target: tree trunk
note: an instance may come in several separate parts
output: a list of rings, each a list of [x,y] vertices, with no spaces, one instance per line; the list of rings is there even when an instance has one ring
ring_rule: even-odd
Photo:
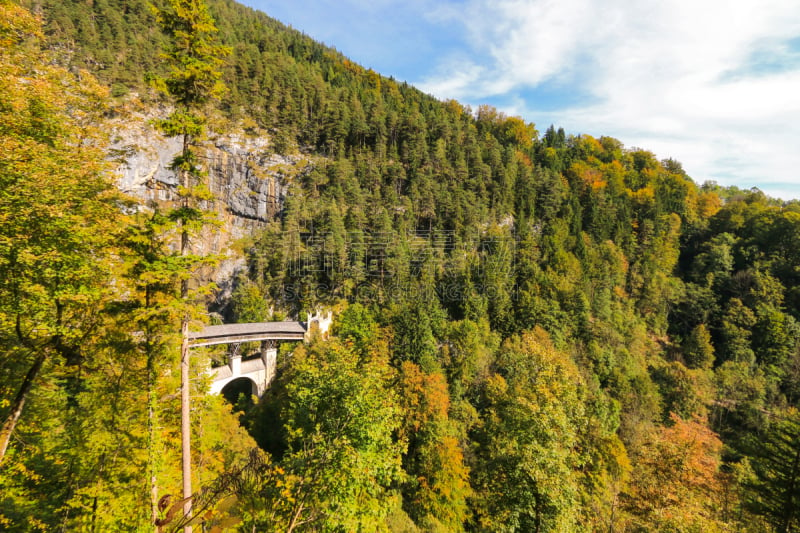
[[[153,342],[153,331],[149,319],[145,324],[146,335],[145,344],[147,382],[148,416],[148,452],[151,511],[151,520],[155,533],[159,533],[161,528],[156,525],[159,515],[158,507],[159,493],[158,483],[159,461],[157,446],[157,426],[158,420],[156,387],[158,382],[156,366],[156,354]],[[148,310],[152,308],[153,288],[151,284],[147,284],[145,288],[145,306]]]
[[[181,421],[183,498],[187,500],[184,504],[184,516],[188,518],[192,511],[191,448],[190,387],[189,342],[188,338],[190,317],[187,311],[182,320],[181,325],[182,340],[180,357],[181,375]],[[180,256],[186,256],[189,252],[189,233],[185,220],[180,220]],[[181,299],[184,304],[188,304],[189,290],[189,280],[184,278],[181,282]],[[183,137],[183,156],[187,157],[190,153],[190,135],[186,134]],[[188,172],[182,171],[182,178],[183,186],[187,191],[190,186],[190,177]],[[181,203],[183,207],[189,207],[190,201],[188,196],[184,196]],[[192,526],[184,526],[184,533],[192,533]]]
[[[789,485],[785,492],[785,501],[783,507],[783,513],[780,531],[786,533],[793,531],[792,524],[796,510],[794,499],[795,499],[796,485],[800,471],[800,445],[796,449],[792,465],[791,472],[788,477],[789,481]]]
[[[151,360],[153,355],[148,353],[148,375],[147,379],[148,393],[148,456],[150,475],[151,524],[155,525],[158,518],[158,504],[159,494],[157,478],[158,469],[157,464],[158,459],[157,452],[157,440],[156,436],[157,426],[156,397],[155,389],[156,383],[153,366]],[[156,532],[159,530],[156,526]]]
[[[188,498],[184,504],[184,516],[191,516],[192,504],[191,500],[192,492],[191,469],[191,435],[190,412],[190,394],[189,351],[188,332],[189,322],[188,318],[183,318],[181,326],[182,334],[181,357],[181,421],[182,457],[183,498]],[[192,526],[184,526],[184,533],[192,533]]]
[[[149,382],[148,401],[149,405],[148,410],[149,451],[150,473],[150,489],[151,511],[151,523],[155,524],[158,517],[158,492],[155,441],[156,424],[155,401],[155,395],[153,389],[153,384]],[[156,532],[158,531],[158,527],[154,525]]]
[[[9,413],[3,423],[2,430],[0,430],[0,463],[3,462],[10,440],[12,434],[21,415],[26,399],[41,368],[46,358],[46,354],[43,350],[36,358],[32,366],[27,373],[13,402]]]

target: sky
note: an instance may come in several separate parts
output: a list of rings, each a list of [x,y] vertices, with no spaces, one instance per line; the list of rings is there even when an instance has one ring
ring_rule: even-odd
[[[672,158],[681,162],[686,172],[699,184],[709,180],[746,189],[757,187],[771,196],[785,199],[800,198],[800,0],[242,0],[246,3],[334,48],[361,65],[413,85],[440,99],[455,99],[474,108],[485,103],[534,123],[542,134],[551,123],[569,133],[616,137],[628,147],[650,150],[660,159]]]

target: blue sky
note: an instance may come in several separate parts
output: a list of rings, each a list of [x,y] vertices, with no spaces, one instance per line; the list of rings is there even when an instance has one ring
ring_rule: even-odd
[[[335,48],[362,65],[411,84],[441,99],[453,98],[474,107],[486,103],[535,123],[541,132],[552,123],[574,134],[611,135],[628,146],[648,149],[661,158],[676,158],[699,184],[707,180],[748,188],[755,186],[774,197],[800,198],[800,4],[795,0],[243,0],[251,6]]]

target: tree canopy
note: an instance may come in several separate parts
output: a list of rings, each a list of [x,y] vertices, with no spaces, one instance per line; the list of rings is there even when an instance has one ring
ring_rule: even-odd
[[[694,183],[679,164],[609,137],[569,134],[554,125],[544,128],[486,105],[474,110],[455,101],[442,101],[352,62],[336,51],[231,0],[155,2],[110,0],[21,2],[42,12],[41,20],[10,0],[0,0],[0,407],[4,421],[0,459],[0,528],[15,530],[172,530],[185,526],[248,531],[797,531],[798,415],[800,401],[800,206],[748,190]],[[237,402],[237,411],[206,391],[205,361],[223,356],[198,350],[183,392],[191,395],[192,514],[182,519],[178,349],[189,322],[212,310],[227,320],[297,319],[330,308],[335,318],[330,338],[279,349],[277,378],[257,403]],[[292,154],[307,164],[286,180],[288,191],[277,213],[240,243],[245,259],[228,299],[215,300],[197,272],[215,263],[190,247],[211,217],[207,207],[225,208],[205,187],[204,134],[211,127],[259,139],[268,154]],[[171,169],[181,177],[169,200],[144,205],[116,193],[109,172],[104,113],[132,101],[161,111],[155,127],[184,141]]]

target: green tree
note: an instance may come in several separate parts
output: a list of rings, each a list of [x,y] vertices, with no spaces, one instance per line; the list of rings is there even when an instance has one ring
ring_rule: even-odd
[[[13,433],[24,407],[43,370],[64,369],[73,388],[80,386],[70,369],[77,369],[87,356],[84,345],[98,323],[97,313],[100,303],[114,292],[111,261],[120,217],[111,180],[104,174],[103,139],[92,123],[100,118],[107,93],[86,71],[76,75],[54,65],[51,56],[44,51],[38,20],[14,3],[0,1],[0,125],[0,230],[0,337],[5,354],[7,378],[3,379],[3,424],[0,433],[0,463],[4,459]]]
[[[262,287],[244,275],[240,275],[236,280],[236,284],[231,296],[231,301],[234,319],[238,323],[252,322],[263,322],[270,318],[270,310],[267,306],[267,298]]]
[[[684,353],[684,358],[689,368],[698,369],[708,369],[712,367],[714,362],[714,348],[711,340],[711,336],[704,324],[698,324],[691,332],[687,339],[683,342],[682,346]]]
[[[720,328],[723,345],[724,360],[740,361],[753,364],[756,359],[751,344],[752,329],[756,322],[756,318],[752,310],[748,307],[738,298],[731,298],[726,307],[726,311],[722,319]]]
[[[555,349],[546,333],[539,329],[508,339],[498,354],[498,365],[502,373],[491,376],[485,384],[481,425],[477,435],[477,463],[474,467],[473,486],[477,493],[475,500],[478,525],[482,528],[495,531],[566,531],[574,528],[578,513],[578,485],[577,470],[581,463],[577,452],[578,430],[583,423],[584,410],[579,393],[582,387],[579,371],[566,354]]]
[[[490,374],[491,365],[494,359],[494,355],[500,343],[499,335],[491,331],[487,320],[476,323],[470,320],[449,322],[442,348],[442,365],[447,375],[450,389],[454,402],[466,397],[473,399],[476,398],[481,385]]]
[[[213,195],[202,181],[203,173],[199,166],[197,144],[203,137],[205,120],[202,109],[211,99],[220,97],[225,88],[221,80],[223,59],[231,51],[218,43],[216,37],[217,30],[203,0],[171,0],[157,14],[161,26],[171,40],[165,55],[170,64],[170,70],[166,78],[155,80],[156,85],[169,96],[176,109],[166,118],[155,123],[166,136],[180,136],[183,150],[172,160],[171,168],[179,177],[178,204],[168,215],[178,226],[180,256],[191,257],[190,238],[198,233],[210,220],[210,216],[202,211],[201,202],[213,201]],[[190,363],[188,337],[191,315],[190,278],[183,278],[181,282],[180,297],[187,309],[181,318],[181,412],[183,496],[187,501],[184,507],[185,516],[191,513],[192,480],[191,475],[190,380]],[[195,264],[204,262],[202,257],[195,256]]]
[[[405,444],[392,438],[400,425],[400,409],[395,392],[389,388],[391,373],[386,360],[364,361],[351,349],[336,340],[296,349],[275,393],[266,398],[277,412],[277,420],[255,422],[282,425],[283,441],[276,450],[274,477],[255,481],[245,492],[254,511],[247,525],[261,531],[319,530],[324,531],[377,531],[393,503],[389,488],[401,478],[400,459]]]
[[[374,343],[378,334],[378,325],[369,309],[360,303],[355,303],[348,306],[341,314],[337,316],[332,332],[343,340],[352,342],[355,350],[359,353],[366,353],[370,345]]]
[[[436,367],[437,343],[434,332],[441,323],[442,318],[440,308],[426,306],[421,297],[415,297],[411,301],[398,306],[392,318],[392,325],[394,330],[393,349],[395,359],[399,362],[408,360],[420,365],[424,369],[429,371]]]
[[[192,277],[197,266],[194,258],[182,255],[169,247],[175,236],[175,223],[165,214],[156,208],[153,212],[139,212],[127,229],[124,240],[125,278],[130,289],[123,316],[131,322],[132,329],[142,335],[132,335],[128,349],[144,360],[146,377],[144,386],[147,390],[148,470],[150,491],[151,521],[157,520],[160,489],[172,490],[170,442],[170,433],[164,429],[171,412],[158,399],[169,394],[170,388],[177,385],[173,382],[175,371],[171,356],[181,345],[180,335],[175,326],[187,310],[179,298],[182,281]]]
[[[751,455],[751,463],[756,476],[748,494],[747,505],[755,514],[765,516],[776,532],[787,533],[800,531],[800,452],[800,417],[797,410],[793,408],[778,416],[770,425],[764,434],[755,436],[748,442]]]

